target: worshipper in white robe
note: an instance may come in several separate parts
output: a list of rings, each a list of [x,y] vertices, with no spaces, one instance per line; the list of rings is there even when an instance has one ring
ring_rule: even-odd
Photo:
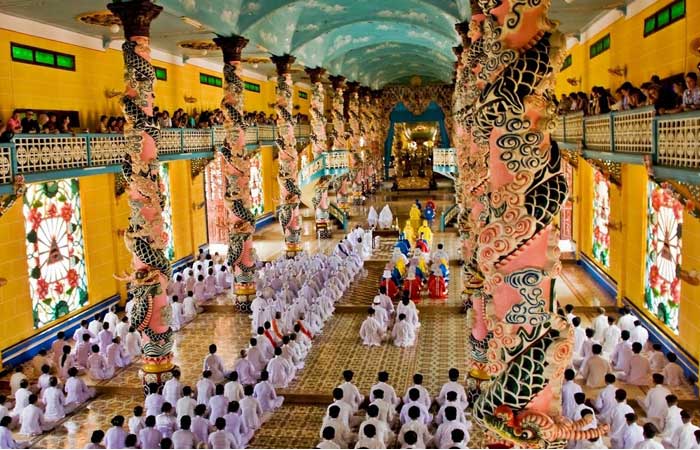
[[[469,403],[467,397],[465,389],[463,385],[459,383],[460,371],[456,368],[450,368],[448,372],[448,377],[449,381],[443,384],[436,401],[439,405],[443,405],[446,400],[447,393],[452,391],[457,393],[458,397],[458,401],[466,407]]]
[[[587,386],[593,388],[603,387],[605,384],[605,375],[612,372],[612,368],[608,360],[602,357],[602,346],[599,344],[594,344],[592,348],[592,355],[588,358],[583,366],[580,374]]]
[[[377,437],[377,432],[376,427],[372,424],[368,424],[362,428],[362,435],[357,442],[354,448],[359,449],[367,448],[372,449],[385,449],[386,447],[383,441]]]
[[[243,422],[247,429],[255,431],[255,430],[259,429],[262,424],[263,412],[259,402],[254,396],[254,387],[251,385],[246,385],[244,389],[244,396],[239,403],[241,411],[241,415]]]
[[[53,363],[52,359],[48,357],[48,353],[46,349],[41,349],[37,355],[31,360],[32,366],[34,370],[34,373],[41,373],[41,366],[48,365],[53,370]]]
[[[234,364],[233,372],[238,374],[238,376],[242,385],[250,384],[254,384],[258,378],[256,369],[250,360],[247,356],[246,350],[242,349],[239,357]]]
[[[439,425],[440,424],[445,421],[445,411],[448,407],[452,407],[456,408],[457,412],[457,420],[461,422],[466,423],[467,421],[464,412],[466,405],[458,401],[458,394],[454,391],[449,391],[446,396],[444,403],[440,407],[435,417],[435,424]]]
[[[47,365],[41,366],[41,374],[38,378],[36,384],[36,388],[39,389],[39,397],[46,388],[49,387],[50,380],[52,376],[50,373],[51,367]]]
[[[114,374],[114,366],[110,366],[104,356],[100,352],[100,347],[95,344],[91,348],[92,353],[88,358],[87,365],[88,373],[92,379],[98,381],[112,378]]]
[[[406,448],[407,441],[406,443],[405,437],[407,433],[412,432],[416,434],[417,440],[413,448],[427,448],[427,444],[431,443],[433,436],[429,431],[421,416],[421,411],[419,407],[415,406],[408,409],[407,413],[409,420],[403,424],[398,434],[398,442],[401,446],[401,448]]]
[[[385,333],[380,324],[374,316],[375,312],[373,308],[368,308],[368,317],[365,319],[360,328],[360,335],[363,345],[368,346],[380,346],[385,337]]]
[[[574,345],[573,349],[574,361],[575,365],[580,365],[582,358],[582,353],[583,345],[586,339],[585,329],[580,326],[581,320],[577,317],[572,318],[572,324],[574,328]]]
[[[66,414],[71,412],[72,408],[66,406],[66,398],[63,392],[58,386],[58,380],[56,377],[52,377],[50,381],[50,386],[42,392],[42,401],[45,406],[44,417],[47,422],[55,422],[64,418]]]
[[[254,396],[258,401],[263,412],[263,413],[272,412],[282,406],[284,400],[284,396],[277,396],[276,393],[275,387],[269,380],[269,375],[267,371],[262,371],[260,379],[261,381],[256,384],[254,388]]]
[[[395,423],[396,416],[395,413],[396,412],[394,406],[390,403],[384,400],[384,391],[377,389],[376,391],[372,392],[374,399],[369,405],[375,405],[378,409],[379,413],[377,417],[381,421],[385,422],[391,426]]]
[[[335,429],[331,426],[327,426],[322,428],[321,436],[323,440],[317,444],[315,448],[320,449],[340,449],[341,447],[335,442],[334,442],[336,434]]]
[[[65,338],[65,334],[63,331],[59,331],[55,340],[51,345],[51,353],[53,365],[55,368],[59,365],[58,361],[62,353],[62,349],[64,345],[69,345]]]
[[[174,449],[192,449],[199,448],[200,442],[195,435],[190,429],[192,420],[190,416],[186,416],[178,419],[180,426],[178,430],[173,433],[172,440]]]
[[[208,404],[209,416],[210,424],[213,425],[218,418],[222,417],[226,414],[228,406],[229,400],[224,394],[224,386],[220,384],[215,386],[215,395],[211,397]]]
[[[389,313],[382,307],[379,299],[374,299],[372,306],[375,312],[374,317],[383,329],[385,333],[389,325],[390,319]]]
[[[177,425],[176,418],[172,414],[172,405],[166,401],[161,408],[161,412],[156,418],[156,427],[161,434],[163,438],[171,438],[173,433],[177,429]]]
[[[605,333],[608,327],[608,317],[604,308],[598,306],[597,311],[598,315],[593,319],[592,326],[594,330],[594,334],[593,339],[598,342],[602,344],[604,341]]]
[[[608,448],[602,438],[598,437],[597,438],[593,438],[586,440],[578,441],[580,449],[585,449],[589,450],[598,449],[608,449]]]
[[[217,350],[217,346],[214,343],[209,346],[209,355],[206,356],[203,363],[203,371],[211,371],[211,381],[216,384],[222,382],[225,378],[225,370],[222,358],[216,354]]]
[[[335,401],[327,408],[326,413],[328,415],[332,407],[336,406],[340,408],[340,411],[338,417],[347,427],[353,427],[357,425],[355,422],[351,423],[351,419],[353,415],[352,407],[349,402],[344,400],[344,393],[342,389],[338,388],[333,388],[332,395]]]
[[[91,353],[92,345],[89,335],[83,333],[82,337],[83,341],[77,344],[75,349],[74,358],[74,363],[77,367],[82,368],[87,368],[87,361]]]
[[[179,331],[182,326],[184,321],[182,309],[182,305],[179,301],[179,297],[174,295],[171,299],[171,320],[170,325],[173,331]]]
[[[207,442],[208,444],[208,448],[215,449],[229,449],[236,448],[237,444],[233,435],[229,432],[225,430],[226,426],[226,420],[220,417],[215,424],[216,431],[209,434]]]
[[[657,428],[651,423],[646,423],[643,427],[643,432],[644,440],[635,446],[636,449],[664,449],[663,445],[659,442],[654,439],[658,433]]]
[[[656,372],[652,377],[654,385],[647,393],[645,397],[638,399],[638,404],[646,413],[647,420],[653,423],[661,430],[664,428],[664,421],[668,408],[667,402],[666,398],[671,395],[671,391],[664,386],[664,376]]]
[[[268,358],[264,351],[262,346],[258,345],[260,344],[259,340],[255,338],[251,338],[249,342],[249,347],[247,351],[247,359],[251,364],[255,371],[254,374],[254,378],[257,379],[261,371],[264,370],[267,364]],[[239,371],[239,376],[243,376],[243,375],[239,368],[235,369]],[[266,339],[263,335],[261,339]]]
[[[84,403],[95,396],[95,390],[92,388],[88,388],[84,381],[78,377],[78,370],[74,367],[68,371],[69,378],[66,381],[64,389],[66,394],[65,403],[67,405],[74,409],[80,404]]]
[[[378,419],[379,409],[376,405],[369,405],[367,408],[367,418],[360,424],[358,436],[361,439],[372,436],[365,435],[364,430],[368,425],[373,425],[376,431],[376,438],[383,443],[386,448],[389,444],[394,440],[395,436],[388,423]]]
[[[615,392],[617,388],[615,385],[616,381],[616,376],[612,373],[607,373],[604,378],[606,385],[604,389],[599,392],[594,404],[597,411],[597,415],[599,420],[604,423],[609,423],[609,415],[616,403],[615,398]]]
[[[627,331],[631,332],[635,327],[635,323],[638,319],[633,315],[628,307],[623,307],[621,310],[621,315],[618,320],[618,325],[622,331]]]
[[[21,381],[20,388],[16,391],[14,396],[15,402],[11,415],[15,421],[20,421],[21,415],[23,411],[29,404],[29,399],[32,394],[28,388],[30,383],[26,379]]]
[[[206,276],[204,281],[205,285],[205,295],[207,299],[213,299],[217,294],[217,279],[215,274],[213,268],[209,268]]]
[[[105,354],[108,345],[111,344],[114,336],[111,330],[109,322],[103,322],[103,326],[102,330],[98,333],[97,338],[97,344],[99,345],[99,349],[102,354]]]
[[[574,381],[576,373],[571,369],[566,369],[564,375],[565,380],[562,386],[561,394],[562,404],[562,415],[571,419],[573,418],[575,407],[574,395],[577,393],[582,392],[581,386]]]
[[[28,399],[28,404],[23,408],[19,418],[20,427],[19,434],[30,436],[40,435],[45,431],[49,430],[51,427],[47,420],[45,419],[43,411],[36,405],[38,399],[35,394],[31,394]]]
[[[185,386],[182,391],[183,395],[177,400],[176,407],[176,412],[177,420],[181,420],[183,416],[188,416],[192,418],[195,416],[195,409],[197,405],[196,401],[192,395],[192,388],[189,386]]]
[[[228,374],[228,382],[224,386],[224,394],[230,402],[233,401],[240,401],[243,397],[244,394],[243,385],[239,380],[238,372],[234,370]]]
[[[627,392],[623,389],[618,389],[615,394],[616,404],[610,414],[610,421],[609,419],[611,446],[613,448],[626,448],[622,446],[625,431],[627,427],[626,415],[634,412],[631,406],[627,404]]]
[[[629,332],[625,330],[621,332],[621,341],[618,343],[610,356],[611,362],[615,370],[624,372],[628,366],[629,362],[633,355],[632,348],[632,344],[629,340]]]
[[[392,337],[394,345],[398,347],[412,347],[415,343],[416,333],[414,325],[407,321],[405,314],[398,314],[398,320],[395,324],[392,331]]]
[[[24,374],[22,366],[18,366],[14,368],[14,372],[10,379],[10,383],[9,381],[11,393],[13,396],[21,386],[23,380],[28,380],[28,377]]]
[[[120,338],[122,343],[124,343],[129,332],[130,325],[128,317],[125,316],[116,326],[114,331],[115,336]]]
[[[582,344],[580,353],[578,357],[574,357],[573,363],[575,368],[579,368],[582,369],[585,365],[587,361],[592,355],[592,351],[593,345],[598,344],[593,338],[595,332],[593,328],[585,328],[585,338]]]
[[[667,447],[681,449],[686,449],[697,448],[696,432],[700,429],[691,422],[691,416],[690,412],[686,410],[682,410],[680,414],[682,422],[681,426],[677,427],[673,434],[670,438],[666,438],[661,442]]]
[[[386,287],[380,285],[378,294],[374,297],[373,302],[375,300],[379,300],[381,306],[391,315],[394,313],[394,306],[392,301],[390,297],[386,293]]]
[[[348,448],[348,443],[355,440],[355,434],[351,431],[349,427],[340,417],[341,410],[338,405],[331,405],[327,410],[327,412],[323,419],[321,430],[329,427],[335,430],[334,442],[341,448]]]
[[[198,381],[196,385],[197,397],[197,404],[201,404],[208,405],[210,398],[214,395],[215,391],[215,385],[210,378],[212,373],[206,369],[202,374],[202,378]]]
[[[232,284],[232,278],[226,266],[222,265],[216,273],[216,279],[217,293],[221,293],[231,288]]]
[[[369,227],[376,227],[378,224],[379,216],[377,212],[373,206],[370,206],[367,220]]]
[[[351,370],[344,370],[342,374],[344,381],[338,386],[343,392],[343,398],[351,407],[353,413],[357,411],[360,405],[364,400],[364,396],[360,392],[356,385],[352,381],[354,377],[354,372]]]
[[[632,343],[639,342],[642,346],[643,349],[647,343],[649,336],[649,334],[645,327],[641,323],[641,321],[637,320],[634,323],[634,328],[630,332],[630,339]]]
[[[666,355],[663,353],[661,344],[655,343],[652,346],[652,350],[648,352],[647,357],[649,361],[650,365],[650,370],[654,373],[662,373],[663,369],[667,363]]]
[[[627,413],[625,416],[626,424],[623,432],[622,443],[622,448],[627,449],[633,449],[637,447],[635,446],[644,440],[643,429],[637,422],[638,419],[636,413]]]
[[[92,336],[92,341],[97,342],[98,335],[102,331],[104,323],[99,314],[95,314],[92,321],[90,321],[88,328]]]
[[[469,441],[469,432],[471,428],[471,423],[463,423],[457,420],[457,408],[451,406],[445,409],[445,421],[441,424],[440,424],[435,433],[433,440],[437,448],[448,448],[451,446],[452,442],[451,434],[453,430],[458,429],[462,430],[465,435],[465,440]]]
[[[182,302],[182,311],[183,321],[186,323],[190,322],[196,318],[197,314],[204,310],[197,305],[192,291],[188,291]]]
[[[89,330],[88,320],[82,320],[79,328],[77,328],[73,334],[73,342],[82,342],[82,334],[89,334],[91,339],[93,339],[97,336]]]
[[[282,349],[278,347],[275,350],[275,356],[271,359],[267,365],[267,370],[270,382],[277,388],[286,388],[293,379],[296,373],[296,369],[291,365],[289,361],[282,356]]]
[[[116,330],[116,327],[120,320],[119,319],[118,315],[116,313],[116,306],[112,306],[105,315],[103,321],[103,322],[107,322],[109,325],[109,329],[113,331],[114,330]]]
[[[142,448],[147,449],[159,448],[159,445],[162,438],[163,437],[161,433],[156,427],[156,417],[150,414],[145,420],[144,427],[139,431],[138,435],[140,444]]]
[[[156,416],[161,413],[162,405],[166,402],[159,390],[159,385],[156,383],[151,383],[147,386],[149,392],[144,401],[144,407],[146,411],[146,416]]]
[[[141,354],[141,337],[139,332],[132,326],[131,326],[124,342],[125,348],[127,352],[132,359],[139,357]]]
[[[681,386],[684,382],[685,377],[683,368],[677,363],[677,354],[670,352],[666,355],[668,362],[664,368],[662,372],[667,385],[673,387]]]
[[[384,371],[380,371],[377,376],[378,382],[373,385],[370,390],[370,403],[376,399],[373,394],[376,390],[380,390],[384,392],[384,396],[383,397],[385,401],[391,404],[396,407],[400,404],[400,398],[396,394],[395,390],[389,383],[388,385],[389,376],[388,372]]]
[[[612,316],[608,316],[608,326],[605,331],[604,335],[603,344],[603,353],[606,355],[611,355],[620,341],[621,330],[617,324]]]
[[[122,368],[128,366],[131,362],[131,356],[127,352],[121,342],[121,340],[118,336],[113,339],[112,345],[111,343],[107,348],[106,353],[106,358],[108,365],[117,368]]]
[[[138,435],[138,434],[145,426],[145,420],[143,407],[140,405],[138,405],[133,408],[133,414],[127,421],[127,427],[130,434]]]
[[[252,430],[247,429],[243,422],[240,412],[240,406],[237,401],[229,402],[227,414],[223,418],[226,422],[226,426],[225,430],[234,436],[235,448],[245,448],[255,432]]]
[[[12,433],[10,429],[12,422],[12,418],[9,416],[3,416],[0,420],[0,448],[5,449],[11,449],[24,448],[23,443],[17,442],[13,437]]]
[[[387,229],[391,228],[393,221],[393,215],[387,203],[382,209],[379,214],[378,220],[378,224],[380,229]]]
[[[414,326],[416,330],[420,327],[419,313],[415,304],[411,299],[406,296],[405,295],[398,304],[396,308],[396,315],[405,314],[406,320]]]
[[[179,369],[174,369],[172,372],[172,378],[165,382],[163,387],[162,394],[164,401],[169,403],[172,405],[176,405],[180,397],[181,397],[183,385],[180,381],[181,373]]]
[[[402,424],[406,423],[409,420],[408,411],[412,406],[420,407],[421,417],[424,423],[428,425],[432,422],[433,418],[429,411],[428,407],[425,406],[425,401],[421,401],[421,394],[419,389],[415,388],[409,388],[407,398],[404,398],[404,403],[400,412],[400,419]]]
[[[670,438],[673,436],[677,429],[683,425],[682,417],[681,414],[682,410],[678,405],[678,399],[675,395],[671,394],[666,397],[667,411],[662,423],[663,427],[657,427],[661,432],[661,436],[668,442],[670,442]]]
[[[199,442],[207,442],[210,426],[209,421],[204,417],[206,413],[206,404],[198,404],[195,408],[195,414],[193,418],[192,416],[192,421],[190,429],[193,433]]]
[[[193,284],[192,289],[194,299],[197,305],[198,304],[206,303],[205,302],[211,298],[207,297],[206,287],[203,275],[199,275],[196,282]]]
[[[624,370],[624,377],[621,377],[626,383],[634,385],[645,385],[649,384],[651,372],[649,362],[645,356],[641,354],[642,348],[642,344],[638,342],[634,342],[632,345],[632,350],[633,354],[628,363],[626,368]]]

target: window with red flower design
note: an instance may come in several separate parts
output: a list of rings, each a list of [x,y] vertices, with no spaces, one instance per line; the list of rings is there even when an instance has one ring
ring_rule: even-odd
[[[649,182],[646,268],[645,306],[673,331],[678,334],[678,319],[679,315],[681,282],[677,275],[681,264],[681,237],[683,218],[683,205],[678,199],[674,197],[671,191],[660,186],[653,182]]]
[[[610,183],[606,177],[598,170],[594,170],[594,187],[593,210],[593,229],[592,252],[595,259],[606,268],[610,268],[610,236],[609,232],[610,208]]]
[[[78,179],[64,179],[49,182],[29,184],[25,193],[23,210],[25,219],[27,256],[34,325],[35,328],[40,328],[86,305],[88,301],[87,281],[84,256],[83,236],[80,203],[79,184]]]

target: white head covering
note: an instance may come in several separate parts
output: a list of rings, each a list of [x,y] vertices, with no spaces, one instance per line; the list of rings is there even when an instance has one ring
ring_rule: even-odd
[[[390,208],[389,208],[388,204],[384,206],[379,215],[379,223],[382,228],[386,228],[390,227],[393,221],[393,215]]]
[[[370,206],[369,212],[368,215],[368,222],[369,226],[376,225],[378,218],[378,214],[373,206]]]

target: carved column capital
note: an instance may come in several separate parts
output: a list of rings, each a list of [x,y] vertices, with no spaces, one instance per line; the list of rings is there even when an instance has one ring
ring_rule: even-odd
[[[353,82],[347,82],[347,91],[352,94],[356,93],[359,91],[360,83],[356,81],[351,81]]]
[[[128,40],[135,36],[150,37],[150,24],[162,11],[163,7],[155,4],[148,0],[131,0],[111,3],[106,6],[112,13],[120,19],[124,31],[125,39]]]
[[[287,54],[282,55],[272,55],[270,59],[275,64],[278,75],[290,74],[292,66],[296,60],[294,56]]]
[[[459,35],[461,39],[462,43],[462,47],[465,48],[469,46],[469,40],[470,40],[468,36],[469,32],[469,27],[470,21],[464,21],[459,23],[455,24],[455,29]]]
[[[331,82],[332,86],[332,88],[335,90],[341,89],[345,89],[345,82],[346,78],[341,75],[332,75],[328,77]]]
[[[314,84],[320,82],[324,74],[326,73],[326,69],[319,67],[314,68],[306,67],[305,70],[306,74],[308,74],[310,78],[311,83]]]
[[[213,39],[214,43],[222,50],[224,63],[241,62],[242,52],[249,42],[247,38],[237,35],[232,35],[230,36],[219,36]]]

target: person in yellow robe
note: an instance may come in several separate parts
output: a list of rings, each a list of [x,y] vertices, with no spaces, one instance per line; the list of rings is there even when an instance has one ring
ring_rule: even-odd
[[[417,231],[420,226],[420,220],[422,216],[421,211],[418,207],[418,206],[414,204],[411,208],[409,214],[411,225],[413,229],[414,233]]]
[[[429,249],[433,248],[432,247],[432,232],[428,224],[428,220],[423,220],[423,224],[418,229],[418,236],[423,238],[426,242]]]
[[[406,221],[403,231],[404,236],[411,246],[412,247],[414,246],[416,239],[416,234],[415,230],[417,229],[412,226],[412,219],[411,221],[410,219]]]

